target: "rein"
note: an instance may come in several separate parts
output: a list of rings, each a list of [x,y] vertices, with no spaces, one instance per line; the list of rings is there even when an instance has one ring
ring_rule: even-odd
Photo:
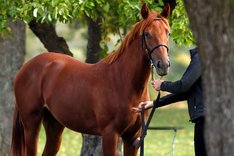
[[[145,124],[145,120],[144,116],[145,110],[143,106],[141,113],[142,119],[142,132],[140,138],[136,138],[138,139],[134,142],[139,141],[138,147],[137,148],[141,147],[140,148],[140,156],[144,156],[144,139],[147,134],[147,130],[148,128],[154,113],[156,109],[156,107],[159,101],[160,97],[160,91],[158,91],[157,99],[152,103],[154,104],[149,116],[148,120],[147,120]]]
[[[146,122],[145,121],[145,110],[143,106],[141,112],[142,121],[141,119],[142,125],[142,131],[141,136],[136,139],[133,144],[133,146],[136,146],[137,144],[137,148],[140,148],[140,156],[144,156],[144,139],[147,134],[147,130],[154,114],[155,110],[160,98],[160,91],[158,91],[158,94],[156,100],[153,101],[153,107],[148,118]],[[154,74],[153,70],[154,66],[155,65],[151,64],[151,80],[154,80]]]

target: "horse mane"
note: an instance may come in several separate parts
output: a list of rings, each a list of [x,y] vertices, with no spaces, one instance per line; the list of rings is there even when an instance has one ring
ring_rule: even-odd
[[[154,20],[154,19],[158,17],[162,18],[163,22],[167,25],[168,25],[168,23],[166,19],[156,12],[152,11],[149,15],[147,19],[142,19],[134,25],[132,29],[129,32],[124,38],[121,44],[118,49],[113,52],[101,61],[105,62],[103,63],[111,64],[117,60],[124,52],[127,46],[129,46],[133,40],[137,37],[141,36],[146,27],[150,25]]]

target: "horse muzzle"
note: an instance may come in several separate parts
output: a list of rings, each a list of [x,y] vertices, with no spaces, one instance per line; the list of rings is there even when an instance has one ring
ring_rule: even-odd
[[[157,74],[161,76],[164,76],[168,74],[170,66],[170,61],[169,60],[165,61],[159,60],[155,62],[154,61],[154,65],[156,69]]]

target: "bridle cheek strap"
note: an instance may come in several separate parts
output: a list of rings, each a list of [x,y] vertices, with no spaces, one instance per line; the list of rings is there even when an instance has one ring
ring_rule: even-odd
[[[143,31],[142,38],[142,47],[143,49],[145,44],[145,49],[147,52],[148,57],[150,61],[151,64],[153,61],[151,55],[155,49],[162,47],[165,47],[167,50],[168,53],[169,49],[167,45],[165,44],[161,44],[161,43],[155,46],[154,48],[150,49],[148,48],[145,37],[145,31]]]

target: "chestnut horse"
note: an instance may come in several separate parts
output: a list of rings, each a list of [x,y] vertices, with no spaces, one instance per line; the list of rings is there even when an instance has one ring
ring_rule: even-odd
[[[124,156],[133,156],[137,155],[137,148],[133,146],[134,140],[141,135],[141,116],[131,111],[131,107],[135,107],[142,101],[149,100],[147,85],[150,76],[151,64],[149,60],[154,64],[159,75],[166,75],[170,65],[168,55],[168,41],[169,25],[166,19],[169,15],[170,9],[169,5],[165,6],[161,14],[152,11],[144,4],[141,9],[142,20],[135,24],[135,25],[126,36],[118,49],[107,57],[95,64],[88,64],[80,62],[73,58],[66,55],[54,53],[44,53],[32,59],[21,68],[16,77],[14,86],[16,102],[14,117],[12,144],[12,156],[35,156],[37,153],[37,143],[41,122],[44,125],[46,134],[46,144],[43,153],[44,156],[54,156],[58,151],[60,146],[63,129],[66,127],[72,130],[83,133],[103,136],[103,150],[104,156],[115,156],[119,137],[122,137],[124,145]]]

